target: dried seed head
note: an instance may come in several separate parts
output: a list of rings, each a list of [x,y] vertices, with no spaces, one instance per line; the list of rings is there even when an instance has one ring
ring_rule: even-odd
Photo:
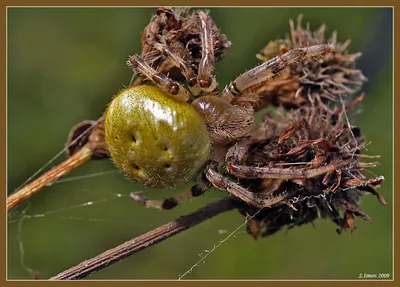
[[[71,156],[80,150],[84,145],[88,145],[93,152],[93,158],[98,159],[109,158],[109,153],[105,143],[104,134],[104,125],[103,118],[101,118],[97,121],[86,120],[75,125],[70,131],[67,139],[66,146],[66,152],[68,156]]]
[[[158,71],[167,75],[172,79],[181,82],[185,80],[183,76],[184,70],[192,70],[196,75],[201,57],[201,41],[200,37],[201,33],[197,22],[196,13],[187,8],[159,8],[148,25],[144,29],[142,37],[142,56]],[[230,43],[227,38],[219,29],[210,17],[212,32],[214,39],[214,56],[216,61],[220,60],[225,54],[230,45]],[[179,58],[183,59],[185,67],[177,67],[177,62],[174,63],[172,58],[165,55],[169,53],[176,54]]]
[[[247,138],[236,145],[236,149],[245,149],[246,154],[241,165],[253,168],[265,168],[263,175],[256,177],[244,170],[229,171],[237,177],[242,185],[263,197],[271,198],[286,195],[280,202],[262,210],[248,223],[248,232],[256,238],[264,227],[263,236],[270,235],[285,226],[292,227],[311,222],[317,218],[330,218],[342,228],[354,229],[354,215],[370,222],[369,218],[358,206],[364,193],[370,193],[376,196],[381,204],[386,204],[385,200],[378,193],[374,187],[383,182],[383,177],[368,179],[362,174],[363,169],[375,167],[378,163],[369,161],[375,157],[365,155],[361,152],[366,145],[358,127],[349,124],[345,109],[339,108],[328,110],[323,107],[304,106],[298,109],[289,111],[279,108],[274,116],[266,116],[261,128]],[[257,209],[244,203],[240,211],[245,215],[250,216],[256,213]],[[357,98],[349,107],[353,107],[361,99]]]
[[[282,54],[290,49],[309,46],[324,43],[329,43],[332,47],[332,51],[326,54],[320,59],[312,59],[306,58],[301,61],[290,66],[279,76],[273,81],[261,84],[253,90],[265,100],[259,108],[265,107],[270,103],[277,105],[283,105],[287,107],[297,107],[306,104],[317,104],[322,102],[326,104],[330,102],[339,102],[342,95],[344,98],[360,90],[366,79],[360,70],[355,69],[355,60],[362,55],[359,53],[349,54],[346,50],[351,41],[349,39],[344,44],[337,42],[337,35],[334,31],[329,39],[325,39],[325,24],[315,31],[311,31],[308,25],[305,29],[301,24],[302,16],[298,17],[296,28],[292,20],[290,22],[290,38],[276,40],[269,43],[257,56],[260,61],[266,61],[274,57],[278,54]]]

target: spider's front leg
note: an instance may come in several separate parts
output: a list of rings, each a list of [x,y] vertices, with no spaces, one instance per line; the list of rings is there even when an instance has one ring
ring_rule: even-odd
[[[135,73],[142,75],[149,79],[163,90],[173,95],[175,95],[179,98],[185,101],[189,100],[190,96],[187,90],[183,86],[176,82],[170,79],[162,73],[158,72],[153,68],[139,55],[135,55],[130,57],[128,61],[128,65],[132,68]]]
[[[215,43],[212,29],[213,25],[212,19],[206,12],[202,11],[198,11],[197,16],[198,24],[200,28],[201,50],[202,56],[199,64],[197,80],[202,90],[208,93],[213,92],[217,87],[217,82],[215,77],[212,73],[214,68],[215,62]]]
[[[238,100],[239,102],[242,96],[246,102],[246,97],[251,91],[247,92],[245,91],[263,82],[269,81],[279,74],[285,67],[308,57],[308,58],[319,57],[332,50],[332,46],[325,44],[321,44],[302,48],[298,48],[290,50],[281,56],[279,55],[274,58],[259,65],[237,77],[233,82],[226,86],[222,93],[221,97],[230,102]]]
[[[155,42],[151,45],[156,49],[162,54],[166,56],[168,60],[170,60],[175,67],[179,68],[181,72],[185,78],[189,87],[194,87],[197,83],[197,79],[193,70],[183,58],[176,52],[171,49],[167,44],[163,38],[159,38],[159,42]]]

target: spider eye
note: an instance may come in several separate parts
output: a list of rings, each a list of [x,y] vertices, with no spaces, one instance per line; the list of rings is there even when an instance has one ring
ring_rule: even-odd
[[[155,187],[166,187],[179,185],[193,179],[198,173],[208,158],[210,150],[210,142],[207,130],[203,122],[192,106],[153,86],[142,85],[123,90],[112,100],[105,114],[105,135],[107,146],[113,161],[126,175],[135,179],[144,184]]]

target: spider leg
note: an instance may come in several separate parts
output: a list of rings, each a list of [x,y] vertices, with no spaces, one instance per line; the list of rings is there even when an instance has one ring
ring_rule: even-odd
[[[213,96],[201,96],[192,102],[192,105],[196,111],[200,116],[207,127],[210,139],[213,145],[225,145],[231,142],[235,139],[245,136],[251,132],[254,126],[255,122],[253,109],[248,109],[242,106],[235,106],[219,97]]]
[[[205,168],[205,175],[210,182],[218,189],[227,191],[236,197],[249,204],[253,206],[258,208],[262,208],[267,207],[280,202],[284,200],[288,197],[287,193],[280,194],[275,196],[261,196],[256,193],[250,191],[229,179],[218,173],[216,169],[210,165]]]
[[[229,148],[226,154],[225,158],[228,165],[232,163],[244,164],[250,148],[251,142],[247,139],[242,139],[233,146]],[[271,194],[279,189],[281,185],[284,180],[279,178],[264,178],[262,182],[259,187],[259,192],[266,194]]]
[[[323,54],[331,51],[332,47],[326,44],[317,45],[301,48],[297,48],[290,50],[281,56],[279,55],[259,65],[237,77],[233,82],[226,86],[221,95],[224,98],[231,102],[236,97],[240,97],[243,93],[243,91],[253,86],[272,79],[273,77],[278,75],[284,68],[306,57],[313,57],[322,56]]]
[[[147,63],[145,61],[140,55],[135,55],[130,57],[128,61],[128,65],[132,68],[135,73],[142,75],[146,77],[153,82],[162,89],[167,92],[176,96],[185,101],[187,101],[190,97],[188,92],[183,86],[176,82],[170,79],[166,75],[159,73]]]
[[[299,178],[311,178],[319,176],[328,173],[333,172],[338,169],[342,166],[350,164],[355,160],[351,159],[349,160],[345,160],[340,162],[327,165],[316,168],[301,168],[295,169],[285,168],[263,167],[241,165],[232,162],[227,164],[227,170],[232,174],[239,177],[246,178],[269,178],[287,180],[291,180]]]
[[[179,205],[194,197],[200,196],[206,192],[210,188],[210,184],[208,182],[204,182],[199,184],[194,185],[190,190],[183,193],[175,197],[168,198],[164,200],[150,200],[146,198],[133,193],[130,194],[130,196],[133,200],[138,202],[148,207],[164,210],[168,210],[174,208]]]
[[[214,39],[212,28],[212,19],[208,14],[203,11],[197,11],[197,17],[200,28],[201,50],[202,56],[199,64],[197,80],[202,90],[206,92],[211,92],[215,90],[217,86],[217,82],[215,76],[212,75],[215,63],[214,48],[215,44]]]
[[[249,147],[249,141],[245,139],[240,141],[230,148],[226,154],[226,168],[228,172],[240,178],[255,178],[270,179],[289,180],[311,178],[326,174],[323,180],[324,184],[328,183],[330,175],[336,172],[338,181],[337,186],[332,186],[333,190],[337,189],[341,180],[341,166],[350,165],[354,162],[354,159],[344,160],[340,162],[314,168],[307,167],[294,169],[288,168],[248,166],[243,164],[246,153],[247,154]],[[289,132],[293,129],[291,128],[286,132]],[[295,128],[298,125],[294,125]],[[320,143],[323,141],[317,141]]]
[[[165,55],[173,64],[175,66],[180,69],[188,84],[194,96],[198,96],[201,90],[197,82],[197,78],[192,68],[189,67],[183,58],[166,44],[164,38],[159,38],[160,42],[155,42],[151,45],[161,53]]]
[[[246,139],[239,140],[236,144],[229,148],[229,149],[226,154],[225,158],[228,165],[230,165],[234,163],[237,163],[242,164],[245,157],[249,149],[250,143],[250,141]]]

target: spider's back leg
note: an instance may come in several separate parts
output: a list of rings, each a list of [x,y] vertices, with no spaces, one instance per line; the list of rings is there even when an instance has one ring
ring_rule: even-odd
[[[207,178],[216,188],[227,191],[234,196],[238,198],[252,206],[259,208],[269,207],[277,203],[283,202],[287,199],[288,195],[287,193],[276,195],[271,195],[267,196],[264,194],[258,194],[251,191],[234,182],[230,179],[218,173],[218,172],[212,164],[211,164],[206,167],[205,172]]]
[[[168,198],[164,200],[150,200],[135,193],[131,193],[130,196],[133,200],[138,202],[148,207],[164,210],[172,209],[194,197],[200,196],[206,192],[210,188],[211,184],[205,181],[191,187],[189,191],[182,193],[175,197]]]

